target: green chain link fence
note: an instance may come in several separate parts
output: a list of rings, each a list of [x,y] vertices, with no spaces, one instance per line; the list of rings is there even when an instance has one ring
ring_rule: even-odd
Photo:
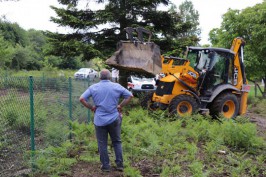
[[[90,112],[85,109],[79,102],[79,98],[86,88],[95,81],[83,80],[73,80],[70,78],[61,77],[57,78],[41,77],[11,77],[6,74],[0,77],[0,177],[17,176],[21,171],[30,170],[32,169],[32,160],[34,150],[40,150],[51,145],[56,146],[70,138],[71,138],[70,131],[71,127],[69,121],[90,122]]]

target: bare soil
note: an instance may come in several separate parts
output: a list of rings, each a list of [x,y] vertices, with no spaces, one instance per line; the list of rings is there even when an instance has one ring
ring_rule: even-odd
[[[101,176],[108,177],[123,177],[123,172],[117,171],[116,171],[114,167],[112,167],[110,172],[102,172],[100,168],[100,164],[94,164],[81,161],[80,162],[76,164],[76,165],[72,167],[72,174],[70,175],[62,175],[62,177],[103,177]]]
[[[257,129],[258,135],[262,137],[266,140],[266,117],[264,117],[260,115],[253,113],[250,111],[245,115],[250,119],[251,122],[256,123],[257,127]]]

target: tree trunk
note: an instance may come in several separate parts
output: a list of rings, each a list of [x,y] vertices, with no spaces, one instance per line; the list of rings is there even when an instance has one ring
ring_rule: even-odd
[[[127,78],[129,77],[129,73],[124,70],[119,70],[119,84],[126,88],[127,88]]]

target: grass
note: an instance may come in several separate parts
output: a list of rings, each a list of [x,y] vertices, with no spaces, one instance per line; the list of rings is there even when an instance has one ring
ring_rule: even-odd
[[[135,166],[139,163],[145,160],[146,173],[151,174],[159,174],[162,176],[222,176],[226,174],[229,176],[254,176],[266,172],[262,159],[266,157],[266,145],[264,140],[256,135],[256,125],[246,122],[246,123],[229,120],[226,120],[221,123],[199,115],[170,121],[166,119],[162,120],[155,119],[146,111],[137,107],[132,110],[128,110],[128,115],[124,115],[122,130],[123,147],[125,159],[125,172],[126,176],[141,176],[141,171]],[[68,159],[71,150],[77,153],[72,157],[75,159],[84,160],[90,163],[99,163],[99,159],[95,153],[97,149],[94,130],[93,126],[86,126],[75,121],[73,132],[76,135],[72,142],[68,142],[67,151],[64,143],[61,148],[57,147],[58,150],[50,156],[44,155],[47,162],[51,161],[49,168],[42,165],[36,164],[40,173],[55,174],[61,175],[61,158]],[[113,150],[110,155],[113,164],[114,159]],[[82,149],[83,153],[81,155],[77,152]],[[68,165],[72,165],[72,163],[66,163],[66,170]],[[51,149],[47,149],[42,152],[51,151]],[[58,167],[59,171],[53,171]],[[41,156],[40,154],[39,159],[45,158]],[[47,169],[54,169],[48,172]]]

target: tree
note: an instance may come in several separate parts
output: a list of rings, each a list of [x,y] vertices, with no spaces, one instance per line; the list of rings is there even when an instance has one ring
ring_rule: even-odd
[[[123,28],[130,27],[135,27],[139,26],[144,27],[152,31],[154,35],[153,39],[161,48],[163,53],[167,51],[175,49],[178,43],[180,48],[181,44],[177,41],[180,41],[180,33],[186,31],[191,27],[182,22],[180,14],[175,11],[160,11],[156,8],[161,4],[166,6],[170,4],[170,0],[153,0],[145,1],[133,0],[129,1],[123,0],[96,0],[97,3],[101,4],[105,3],[105,9],[93,11],[91,9],[81,10],[77,8],[79,0],[58,0],[62,4],[67,5],[66,9],[53,7],[58,16],[57,18],[52,17],[51,20],[61,26],[66,26],[75,30],[75,32],[71,34],[53,34],[49,33],[52,42],[55,48],[51,53],[61,55],[67,55],[71,56],[76,55],[83,54],[83,60],[89,60],[97,56],[104,58],[111,55],[115,50],[116,44],[119,40],[126,39],[126,34]],[[200,40],[195,38],[194,43]]]
[[[4,38],[4,40],[8,41],[14,48],[17,44],[18,44],[24,47],[28,45],[29,45],[29,39],[28,41],[27,31],[20,27],[17,23],[13,23],[6,21],[4,21],[0,19],[0,31],[2,34]]]
[[[201,32],[201,31],[198,26],[199,26],[199,15],[198,11],[194,9],[193,3],[191,1],[185,0],[179,7],[181,17],[183,22],[186,23],[192,27],[181,35],[188,36],[199,36]]]
[[[44,58],[44,48],[46,45],[46,38],[43,33],[43,32],[31,29],[27,31],[21,28],[17,23],[13,23],[6,21],[0,20],[0,43],[1,41],[0,48],[0,67],[6,69],[8,68],[17,70],[22,69],[26,69],[30,70],[41,69]]]
[[[30,52],[27,48],[21,47],[23,46],[18,45],[15,49],[13,53],[12,52],[12,57],[11,64],[10,68],[13,69],[18,70],[16,71],[23,69],[27,69],[27,63],[29,62],[30,58]]]
[[[239,36],[244,38],[246,42],[245,51],[245,62],[247,77],[252,80],[261,80],[266,81],[266,56],[266,30],[265,26],[266,22],[266,3],[265,1],[262,3],[245,9],[241,11],[229,9],[227,13],[223,15],[223,20],[220,28],[214,29],[210,32],[210,40],[213,45],[223,47],[229,48],[233,38]],[[266,97],[266,84],[265,86],[263,95]]]
[[[10,61],[11,63],[11,59],[10,55],[12,51],[12,48],[11,48],[9,43],[6,42],[0,32],[0,67],[5,69],[8,68]]]
[[[45,56],[45,49],[47,46],[46,37],[42,31],[38,31],[33,29],[31,29],[27,31],[28,41],[29,39],[29,45],[26,47],[31,51],[29,57],[30,57],[29,61],[30,61],[27,65],[27,69],[34,70],[39,70],[42,68],[43,64],[42,64],[44,60]]]
[[[169,11],[175,13],[175,12],[179,12],[181,19],[180,18],[181,22],[176,24],[176,28],[179,29],[179,33],[177,38],[173,40],[173,47],[172,49],[168,48],[167,55],[178,56],[183,57],[186,46],[191,46],[198,45],[199,40],[199,36],[201,32],[202,31],[198,28],[199,22],[199,15],[198,11],[194,9],[193,3],[190,1],[185,0],[178,8],[174,5],[173,4],[169,10]]]

